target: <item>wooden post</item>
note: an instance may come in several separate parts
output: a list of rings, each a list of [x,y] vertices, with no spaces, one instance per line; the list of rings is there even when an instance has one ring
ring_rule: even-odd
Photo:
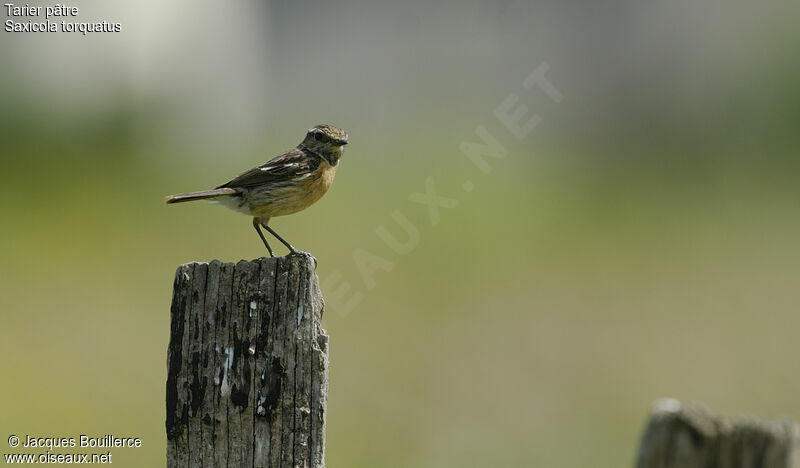
[[[310,255],[291,255],[283,258],[264,258],[236,263],[191,263],[180,266],[176,271],[171,309],[171,333],[168,351],[168,370],[166,394],[167,467],[324,467],[325,431],[328,382],[328,336],[321,326],[323,302],[315,272],[315,260]]]
[[[708,409],[697,403],[684,403],[671,399],[656,401],[640,445],[637,468],[800,468],[800,437],[797,425],[788,420],[767,422],[753,419],[727,420],[713,416]]]

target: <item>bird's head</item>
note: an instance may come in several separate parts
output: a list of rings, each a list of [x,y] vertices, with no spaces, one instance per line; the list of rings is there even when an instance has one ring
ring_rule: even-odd
[[[342,154],[343,146],[348,143],[348,134],[344,131],[334,126],[322,124],[310,128],[301,145],[310,151],[317,154],[328,162],[330,165],[335,166]]]

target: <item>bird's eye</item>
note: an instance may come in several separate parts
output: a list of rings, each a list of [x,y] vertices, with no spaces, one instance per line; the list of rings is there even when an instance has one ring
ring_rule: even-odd
[[[323,142],[327,142],[329,141],[329,137],[327,135],[320,133],[315,133],[315,139],[318,141]]]

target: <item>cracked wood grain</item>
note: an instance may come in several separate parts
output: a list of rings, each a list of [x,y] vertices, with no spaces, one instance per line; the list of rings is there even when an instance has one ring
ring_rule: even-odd
[[[325,441],[325,417],[328,387],[328,336],[320,325],[324,305],[314,268],[315,262],[310,256],[293,255],[280,258],[264,258],[235,264],[216,262],[183,264],[176,271],[171,309],[171,333],[167,360],[168,368],[166,396],[167,467],[324,467]]]

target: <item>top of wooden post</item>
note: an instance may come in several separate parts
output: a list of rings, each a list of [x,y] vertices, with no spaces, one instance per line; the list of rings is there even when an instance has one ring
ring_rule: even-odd
[[[661,399],[654,404],[649,421],[642,437],[637,464],[637,468],[800,468],[800,432],[797,425],[790,420],[764,421],[751,418],[730,419],[715,416],[704,406],[695,402],[683,403],[674,399]]]
[[[180,266],[176,271],[171,312],[171,335],[168,351],[167,408],[168,466],[293,466],[324,467],[324,436],[328,381],[328,336],[321,326],[323,302],[314,270],[316,263],[311,255],[291,255],[225,264],[216,260],[209,263],[192,262]]]

